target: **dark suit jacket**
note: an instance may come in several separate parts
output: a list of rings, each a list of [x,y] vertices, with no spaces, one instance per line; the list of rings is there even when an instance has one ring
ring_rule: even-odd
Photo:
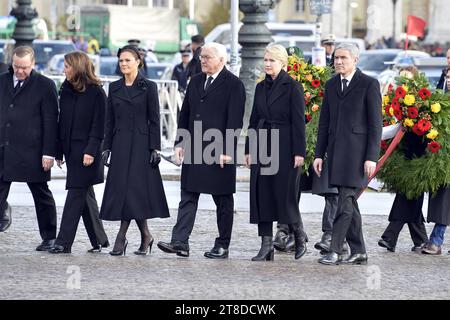
[[[202,73],[193,77],[188,86],[179,117],[178,129],[188,130],[191,136],[191,143],[177,139],[175,145],[181,144],[186,148],[185,161],[182,168],[181,181],[181,188],[186,191],[219,195],[231,194],[235,192],[236,172],[236,167],[235,163],[237,139],[231,144],[230,149],[224,144],[224,153],[233,156],[233,164],[228,164],[222,169],[219,164],[206,164],[202,156],[199,164],[194,164],[193,148],[195,139],[200,140],[201,154],[211,142],[201,142],[204,132],[209,129],[215,129],[220,131],[223,137],[226,137],[226,129],[238,130],[242,128],[246,94],[243,82],[224,67],[217,77],[205,93],[204,88],[206,75]],[[194,122],[201,126],[201,130],[194,136]],[[220,154],[208,152],[218,158]]]
[[[200,55],[201,51],[201,47],[200,47],[196,49],[191,60],[188,64],[186,73],[187,79],[191,78],[196,75],[201,73],[202,71],[201,66]]]
[[[84,92],[77,92],[69,82],[65,81],[61,87],[60,104],[60,111],[58,125],[58,153],[56,158],[62,160],[63,154],[66,161],[67,171],[66,188],[82,188],[91,186],[103,182],[103,165],[101,161],[101,143],[103,139],[104,132],[106,105],[106,95],[100,86],[89,85]],[[83,165],[83,159],[85,153],[94,157],[94,163],[87,167]]]
[[[18,92],[14,94],[13,74],[11,70],[10,72],[0,75],[0,145],[0,155],[3,159],[3,166],[0,170],[0,174],[4,181],[33,182],[44,182],[50,180],[50,171],[45,172],[42,167],[42,155],[55,156],[56,152],[58,105],[56,86],[52,80],[34,71],[25,81]]]
[[[340,75],[337,75],[328,81],[325,88],[325,94],[319,121],[318,138],[316,146],[316,158],[324,158],[326,151],[329,159],[329,176],[331,185],[360,188],[366,186],[367,182],[364,172],[364,162],[368,160],[378,162],[382,129],[382,117],[381,110],[382,106],[379,82],[357,70],[345,93],[342,95]]]
[[[447,71],[448,69],[447,68],[443,70],[441,76],[437,85],[436,89],[441,89],[445,91],[444,85],[446,74],[447,76]]]

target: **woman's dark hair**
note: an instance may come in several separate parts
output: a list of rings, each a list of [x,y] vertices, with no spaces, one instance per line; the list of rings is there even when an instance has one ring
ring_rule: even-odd
[[[117,56],[120,60],[120,56],[122,52],[129,52],[133,55],[136,60],[139,60],[139,66],[137,67],[142,68],[144,65],[143,58],[142,58],[138,48],[136,46],[130,45],[126,45],[118,50]]]
[[[64,57],[65,62],[72,68],[73,75],[70,81],[76,91],[83,92],[86,90],[86,85],[95,85],[100,86],[101,82],[99,78],[95,75],[95,69],[94,65],[88,56],[88,55],[83,52],[79,51],[75,51],[67,54]]]

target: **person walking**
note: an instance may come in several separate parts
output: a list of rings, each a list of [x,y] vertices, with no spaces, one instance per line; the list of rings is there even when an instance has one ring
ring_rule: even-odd
[[[33,48],[26,46],[20,46],[14,49],[12,57],[12,66],[7,73],[0,75],[0,112],[0,206],[2,213],[0,230],[4,232],[11,223],[10,211],[6,202],[12,182],[26,182],[32,194],[35,206],[42,243],[35,249],[38,251],[46,251],[53,246],[56,236],[56,227],[57,223],[55,202],[47,183],[51,179],[50,171],[53,166],[56,153],[58,106],[58,98],[55,84],[52,80],[34,71],[35,61],[35,54]]]
[[[202,73],[193,77],[188,86],[179,117],[178,128],[178,139],[175,145],[175,153],[177,158],[183,161],[181,177],[181,199],[178,210],[177,222],[172,231],[172,237],[170,242],[158,242],[158,248],[167,253],[173,253],[185,257],[189,257],[189,238],[193,230],[198,204],[198,200],[201,193],[212,195],[217,208],[216,212],[219,235],[216,239],[212,249],[204,253],[205,258],[220,259],[228,258],[233,222],[234,201],[233,194],[236,190],[236,152],[237,142],[243,122],[243,117],[245,106],[245,89],[242,81],[226,69],[227,54],[226,49],[223,45],[212,42],[204,45],[200,55]],[[202,138],[207,132],[221,135],[215,139],[216,148],[208,154],[211,156],[205,159],[205,155],[211,147]],[[230,130],[233,134],[232,138],[228,139]],[[225,136],[227,141],[222,141]]]
[[[104,178],[103,165],[101,158],[101,144],[103,139],[106,105],[106,95],[101,86],[101,81],[95,76],[95,69],[89,57],[84,53],[77,51],[69,53],[64,56],[64,71],[66,78],[60,89],[60,111],[58,125],[58,152],[56,158],[57,164],[60,168],[65,162],[67,167],[66,187],[68,191],[62,217],[59,233],[54,246],[48,252],[55,253],[70,253],[81,215],[92,247],[88,252],[100,252],[102,248],[110,245],[99,216],[99,211],[94,191],[93,185],[103,183]]]
[[[141,246],[134,253],[138,255],[146,255],[150,253],[154,240],[148,229],[147,219],[169,217],[169,211],[159,168],[160,157],[158,152],[161,148],[160,125],[160,111],[157,87],[155,83],[145,78],[139,71],[143,64],[139,51],[135,46],[126,45],[118,51],[119,63],[123,78],[110,84],[108,99],[106,121],[106,130],[102,157],[104,164],[109,167],[100,214],[101,220],[121,221],[120,229],[117,235],[113,250],[109,253],[114,256],[125,255],[128,242],[126,236],[131,220],[135,220],[141,233]]]
[[[264,173],[261,160],[256,154],[250,152],[251,139],[247,139],[245,160],[247,167],[251,167],[250,188],[250,223],[258,223],[258,233],[262,240],[259,252],[251,261],[274,260],[273,233],[273,220],[289,225],[290,232],[294,233],[295,245],[295,259],[301,258],[306,252],[306,235],[302,227],[298,203],[301,169],[306,153],[306,146],[303,89],[300,83],[294,80],[287,74],[288,54],[283,46],[275,44],[267,47],[264,56],[265,79],[256,86],[254,102],[248,130],[255,130],[258,137],[256,150],[267,149],[267,153],[278,158],[272,161],[271,166],[279,165],[274,172]],[[261,138],[261,131],[267,131],[267,139]],[[272,141],[275,130],[278,135],[278,141]],[[279,150],[273,149],[275,145],[279,145]]]
[[[343,43],[336,46],[334,64],[337,75],[326,83],[325,94],[319,121],[318,136],[313,167],[319,177],[322,172],[323,160],[326,152],[328,157],[329,172],[329,184],[338,187],[338,207],[333,226],[330,253],[320,259],[319,263],[330,265],[341,264],[366,264],[368,259],[364,243],[361,216],[357,202],[357,196],[360,190],[367,185],[368,177],[374,173],[379,154],[382,129],[381,99],[380,86],[377,80],[366,75],[356,68],[359,57],[359,50],[354,44]],[[350,256],[343,261],[342,256],[343,246],[345,238],[348,242],[351,252]]]

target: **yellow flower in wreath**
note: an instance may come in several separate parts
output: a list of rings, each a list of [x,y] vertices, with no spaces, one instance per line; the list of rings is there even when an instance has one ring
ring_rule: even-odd
[[[407,117],[404,121],[404,125],[408,127],[413,127],[414,125],[414,123],[412,119],[408,118]]]
[[[405,105],[410,106],[414,105],[415,103],[415,96],[413,95],[406,95],[404,99],[404,101]]]
[[[434,103],[436,104],[432,104],[431,107],[431,111],[434,113],[439,113],[441,111],[441,107],[440,103]]]
[[[312,74],[307,74],[305,77],[306,80],[310,82],[314,79],[313,78]]]
[[[383,96],[383,106],[385,106],[389,104],[390,100],[389,96]]]
[[[427,136],[427,138],[432,140],[436,139],[436,138],[439,134],[437,130],[433,129],[427,134],[426,138]]]

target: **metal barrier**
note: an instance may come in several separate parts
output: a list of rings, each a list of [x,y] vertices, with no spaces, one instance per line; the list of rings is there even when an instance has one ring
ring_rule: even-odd
[[[178,113],[181,108],[182,102],[182,98],[178,89],[178,85],[177,81],[171,80],[151,80],[156,83],[158,87],[158,92],[160,107],[162,149],[171,148],[175,140],[176,136]],[[117,77],[101,77],[100,80],[102,81],[104,90],[108,94],[109,84],[121,78]],[[58,89],[66,78],[63,76],[47,75],[43,74],[53,80]]]

